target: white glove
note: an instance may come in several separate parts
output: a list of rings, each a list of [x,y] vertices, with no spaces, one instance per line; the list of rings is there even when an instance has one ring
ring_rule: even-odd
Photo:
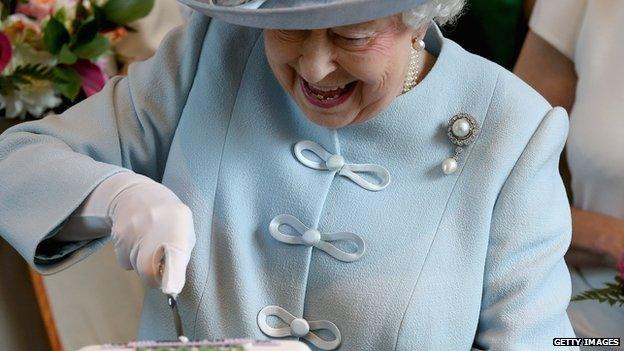
[[[134,269],[146,285],[153,287],[160,287],[165,294],[178,295],[185,284],[186,269],[196,240],[191,211],[171,190],[147,177],[131,172],[123,172],[114,175],[102,182],[88,197],[70,219],[62,232],[57,235],[56,240],[84,240],[86,236],[94,237],[99,230],[101,236],[103,223],[107,223],[111,233],[118,262],[125,269]],[[159,270],[163,261],[162,274]]]

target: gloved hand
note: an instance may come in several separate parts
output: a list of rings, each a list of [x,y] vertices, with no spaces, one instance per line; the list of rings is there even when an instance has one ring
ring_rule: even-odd
[[[176,295],[180,293],[185,283],[185,273],[196,241],[191,211],[171,190],[147,177],[131,172],[123,172],[114,175],[102,182],[89,196],[72,217],[79,218],[107,218],[118,262],[124,269],[134,269],[146,285],[153,287],[160,287],[164,293]],[[61,240],[68,240],[69,234],[61,234]],[[76,228],[75,222],[68,227]],[[158,271],[163,261],[162,272]]]

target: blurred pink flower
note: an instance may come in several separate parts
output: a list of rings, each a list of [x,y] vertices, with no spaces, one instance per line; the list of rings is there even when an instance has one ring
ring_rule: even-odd
[[[620,258],[620,259],[617,265],[617,269],[621,278],[624,279],[624,253]]]
[[[20,13],[29,16],[33,17],[40,21],[44,19],[49,15],[53,14],[56,4],[56,0],[30,0],[26,3],[18,2],[16,8],[16,13]]]
[[[87,97],[93,95],[101,90],[104,86],[106,82],[107,77],[99,66],[87,60],[78,60],[72,67],[77,71],[80,76],[81,80],[81,86]]]
[[[10,62],[12,58],[12,46],[10,41],[8,37],[2,32],[0,32],[0,74]]]

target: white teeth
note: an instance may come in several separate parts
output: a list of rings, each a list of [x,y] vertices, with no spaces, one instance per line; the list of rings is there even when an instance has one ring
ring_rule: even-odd
[[[337,89],[339,88],[331,87],[333,88],[321,87],[314,87],[315,89],[320,91],[327,92],[332,91]]]
[[[337,90],[341,90],[345,88],[346,86],[346,84],[344,85],[332,87],[321,87],[308,83],[310,87],[314,89],[319,91],[328,92]]]
[[[340,85],[342,86],[328,87],[320,87],[312,84],[308,82],[306,82],[309,87],[312,91],[310,91],[311,95],[321,101],[333,100],[339,98],[343,94],[345,89],[348,84]]]
[[[323,101],[335,99],[339,97],[341,95],[337,94],[332,97],[325,97],[325,96],[318,94],[313,95],[319,100]]]

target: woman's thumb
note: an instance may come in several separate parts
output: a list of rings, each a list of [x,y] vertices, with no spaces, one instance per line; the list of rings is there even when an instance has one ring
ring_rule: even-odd
[[[190,253],[185,252],[169,245],[164,245],[163,250],[164,257],[163,258],[161,289],[164,294],[176,295],[181,292],[185,284],[186,271],[190,258]]]

